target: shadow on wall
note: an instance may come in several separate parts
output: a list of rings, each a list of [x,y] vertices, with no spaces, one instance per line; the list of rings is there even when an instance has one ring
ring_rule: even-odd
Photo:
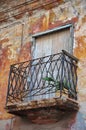
[[[65,112],[61,118],[59,118],[58,122],[45,124],[37,124],[31,123],[29,119],[27,118],[21,117],[23,118],[18,117],[17,116],[13,122],[13,128],[10,130],[53,130],[51,129],[55,130],[59,129],[57,130],[86,130],[86,126],[85,121],[83,118],[81,113],[80,112],[76,113],[78,112],[73,112],[69,111],[71,112]],[[10,129],[5,129],[8,130]]]

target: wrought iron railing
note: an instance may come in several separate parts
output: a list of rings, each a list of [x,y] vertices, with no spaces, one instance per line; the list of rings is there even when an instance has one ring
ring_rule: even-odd
[[[6,104],[12,103],[25,102],[33,100],[38,100],[55,97],[60,97],[65,94],[67,96],[76,100],[77,98],[77,92],[76,88],[77,84],[77,65],[78,59],[71,55],[67,52],[63,50],[61,53],[50,55],[48,56],[35,59],[24,62],[19,63],[17,64],[11,65],[10,70],[8,86],[7,98],[7,102]]]

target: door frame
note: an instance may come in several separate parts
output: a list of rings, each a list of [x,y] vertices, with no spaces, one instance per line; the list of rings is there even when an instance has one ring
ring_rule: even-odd
[[[73,53],[73,49],[74,43],[73,45],[74,41],[74,26],[71,22],[70,24],[68,24],[54,28],[46,31],[37,33],[32,35],[32,40],[31,53],[32,59],[33,59],[35,47],[36,45],[36,40],[34,40],[38,37],[49,34],[60,31],[60,30],[64,30],[65,29],[70,28],[70,34],[72,47],[72,55]]]

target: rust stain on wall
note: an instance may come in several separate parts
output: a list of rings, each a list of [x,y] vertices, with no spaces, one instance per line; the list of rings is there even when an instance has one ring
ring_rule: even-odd
[[[82,19],[82,23],[86,23],[86,14]]]
[[[9,41],[9,39],[7,38],[3,39],[0,41],[0,44],[2,44]]]
[[[45,18],[44,14],[43,16],[42,16],[39,18],[33,17],[31,18],[29,23],[30,25],[30,29],[29,30],[31,34],[43,31],[43,21]]]
[[[84,35],[85,36],[81,36],[77,38],[76,39],[77,43],[77,47],[75,49],[75,55],[81,59],[82,58],[86,58],[86,36]]]
[[[24,45],[21,46],[22,31],[22,27],[19,23],[19,25],[12,26],[6,29],[1,30],[0,33],[1,38],[0,43],[0,119],[4,119],[11,118],[11,115],[7,114],[5,109],[6,97],[8,82],[9,71],[10,67],[11,64],[20,62],[21,61],[29,60],[30,58],[30,44],[29,42],[24,44]]]
[[[18,58],[18,62],[22,62],[26,60],[26,61],[31,59],[31,43],[29,42],[27,43],[21,47],[20,52]]]

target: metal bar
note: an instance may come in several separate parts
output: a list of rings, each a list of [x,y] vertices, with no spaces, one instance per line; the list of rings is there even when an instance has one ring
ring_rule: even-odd
[[[73,95],[69,97],[72,98],[76,100],[77,94],[76,90],[77,80],[77,72],[76,74],[77,64],[76,66],[77,61],[75,57],[70,56],[70,54],[63,50],[63,53],[59,53],[47,56],[24,62],[19,63],[17,64],[11,65],[10,73],[9,75],[8,88],[6,101],[6,105],[10,103],[17,103],[20,101],[25,101],[25,99],[30,100],[36,100],[40,99],[53,97],[51,96],[52,94],[55,98],[56,86],[57,88],[56,83],[59,83],[59,87],[57,91],[59,92],[59,96],[61,97],[64,92],[68,97],[70,92]],[[70,84],[70,88],[66,88],[67,92],[64,91],[65,86],[64,85],[64,79],[66,79],[66,82]],[[44,80],[44,78],[46,79],[47,77],[47,80]],[[72,74],[69,74],[70,73]]]
[[[7,105],[8,101],[9,89],[10,80],[11,72],[11,66],[10,69],[9,74],[8,83],[7,94],[6,98],[6,102],[5,107]]]
[[[63,71],[64,65],[64,55],[62,53],[61,62],[61,67],[62,65],[61,72],[61,79],[60,83],[61,81],[60,86],[60,97],[62,97],[63,84],[63,73],[64,69]]]
[[[68,51],[62,50],[63,53],[71,58],[77,62],[79,61],[79,59],[67,52]]]

